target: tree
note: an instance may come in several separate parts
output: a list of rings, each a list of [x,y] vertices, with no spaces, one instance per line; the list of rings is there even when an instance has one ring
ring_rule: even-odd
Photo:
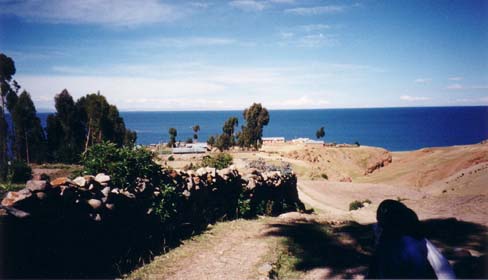
[[[52,160],[68,163],[78,162],[81,151],[82,153],[85,134],[85,130],[79,113],[75,103],[72,97],[65,88],[62,92],[55,96],[55,103],[56,113],[48,116],[46,129],[47,133],[47,141]]]
[[[16,71],[15,64],[12,58],[9,57],[2,53],[0,53],[0,118],[0,179],[5,181],[7,172],[8,150],[8,124],[6,118],[6,109],[8,104],[6,104],[6,100],[12,93],[12,88],[10,84],[12,77]],[[10,110],[10,107],[7,108]]]
[[[207,144],[211,146],[213,146],[215,143],[215,138],[214,136],[210,136],[207,141]]]
[[[29,93],[24,90],[19,97],[17,102],[13,110],[12,119],[15,129],[15,141],[14,146],[17,159],[25,160],[29,164],[31,160],[38,163],[44,161],[46,158],[46,143],[44,131],[41,125],[40,119],[36,116],[36,110]]]
[[[325,132],[324,127],[322,127],[316,131],[316,135],[317,139],[323,138],[325,136]]]
[[[194,132],[193,139],[197,140],[198,138],[198,132],[200,131],[200,127],[197,123],[197,125],[194,125],[192,129],[193,129]]]
[[[169,128],[168,132],[170,137],[170,139],[168,143],[168,147],[175,147],[176,142],[177,132],[176,128]]]
[[[131,146],[135,143],[136,137],[135,132],[128,130],[125,126],[123,119],[120,115],[116,106],[109,104],[104,96],[99,93],[95,94],[90,94],[80,98],[76,103],[76,109],[80,115],[79,116],[85,130],[84,149],[84,154],[91,145],[105,141],[109,141],[115,143],[118,147],[125,145]]]
[[[238,144],[243,147],[258,149],[262,144],[262,139],[263,127],[269,123],[269,114],[266,108],[262,107],[261,103],[254,103],[248,108],[244,110],[243,115],[246,125],[242,127],[242,130],[239,134],[238,140]]]

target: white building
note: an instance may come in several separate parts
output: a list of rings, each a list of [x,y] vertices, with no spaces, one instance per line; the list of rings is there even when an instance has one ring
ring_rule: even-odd
[[[285,138],[283,137],[262,137],[262,143],[265,144],[281,143],[285,143]]]

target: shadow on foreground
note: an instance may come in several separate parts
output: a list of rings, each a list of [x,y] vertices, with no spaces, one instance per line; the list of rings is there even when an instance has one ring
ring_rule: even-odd
[[[374,251],[374,237],[372,224],[364,225],[353,222],[340,225],[333,225],[310,222],[295,222],[293,223],[274,223],[269,225],[270,228],[267,235],[284,237],[289,254],[297,259],[293,266],[296,271],[306,272],[318,268],[327,268],[330,272],[329,277],[351,278],[356,275],[366,275],[371,256]],[[434,219],[422,221],[423,227],[426,237],[434,243],[451,263],[458,278],[488,278],[486,257],[487,241],[487,228],[478,224],[460,221],[453,219]]]

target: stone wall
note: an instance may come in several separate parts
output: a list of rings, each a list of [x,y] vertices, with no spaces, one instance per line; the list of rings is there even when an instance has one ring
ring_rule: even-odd
[[[205,229],[208,224],[218,221],[251,216],[262,212],[264,206],[266,214],[277,214],[289,210],[303,210],[303,204],[299,201],[296,186],[296,176],[292,173],[252,171],[242,176],[234,167],[221,170],[211,168],[201,168],[195,171],[164,170],[162,182],[155,183],[141,177],[134,186],[122,189],[113,185],[108,175],[102,174],[73,178],[59,178],[49,181],[32,180],[20,191],[7,193],[0,205],[1,252],[0,277],[77,277],[101,278],[118,276],[149,260],[155,255],[177,245],[180,240]]]

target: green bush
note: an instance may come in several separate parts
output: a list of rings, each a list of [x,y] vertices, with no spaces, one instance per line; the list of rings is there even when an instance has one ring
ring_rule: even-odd
[[[168,157],[168,161],[174,161],[175,159],[173,155],[171,155]]]
[[[221,169],[226,168],[232,164],[233,163],[233,159],[231,155],[227,153],[220,153],[215,156],[216,157],[209,156],[205,156],[203,157],[201,165],[204,167],[212,167],[217,169]]]
[[[350,211],[359,209],[363,207],[363,203],[357,200],[354,201],[349,204],[349,209]]]
[[[153,161],[153,154],[149,151],[143,148],[132,148],[126,147],[118,148],[115,143],[103,142],[103,143],[92,146],[83,157],[82,162],[84,166],[83,174],[90,174],[105,173],[111,176],[111,180],[114,186],[121,188],[127,188],[135,186],[137,178],[148,178],[154,186],[158,186],[162,177],[161,166]]]
[[[324,173],[322,173],[321,176],[323,179],[328,180],[328,175]]]
[[[32,178],[32,170],[31,168],[26,162],[22,161],[13,161],[8,169],[8,181],[11,183],[24,183]]]
[[[372,203],[371,200],[367,199],[366,200],[360,201],[356,200],[350,203],[349,205],[349,209],[350,211],[355,210],[362,208],[363,208],[365,203],[371,204]]]
[[[175,220],[179,213],[180,205],[182,197],[180,193],[177,192],[175,186],[169,185],[163,185],[161,188],[161,200],[156,202],[155,207],[155,212],[160,219],[161,222],[166,225],[174,225]]]

